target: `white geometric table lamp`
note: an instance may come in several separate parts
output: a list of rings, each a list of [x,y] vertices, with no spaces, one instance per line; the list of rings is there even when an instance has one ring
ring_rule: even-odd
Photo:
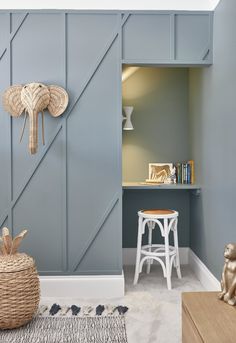
[[[133,130],[134,128],[131,121],[131,116],[134,108],[132,107],[134,106],[124,106],[123,108],[126,116],[124,117],[123,115],[123,120],[127,120],[126,121],[123,127],[123,130]]]

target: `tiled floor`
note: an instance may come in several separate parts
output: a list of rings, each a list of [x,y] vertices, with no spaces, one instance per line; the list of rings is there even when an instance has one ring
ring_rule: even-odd
[[[125,267],[126,296],[122,299],[114,299],[112,302],[105,299],[87,301],[80,299],[60,299],[60,304],[94,305],[112,303],[125,305],[130,308],[126,316],[128,343],[181,343],[181,292],[186,291],[199,291],[204,289],[201,284],[187,266],[182,267],[182,274],[183,278],[181,280],[177,279],[175,271],[173,271],[172,282],[173,289],[169,292],[166,287],[166,282],[162,275],[162,272],[159,266],[153,266],[150,275],[142,274],[140,278],[138,285],[134,286],[132,285],[134,271],[134,267]],[[45,298],[42,303],[51,304],[59,299]]]

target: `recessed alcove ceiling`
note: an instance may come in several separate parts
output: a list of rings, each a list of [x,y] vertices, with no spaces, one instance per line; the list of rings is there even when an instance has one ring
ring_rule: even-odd
[[[188,11],[194,10],[198,11],[205,10],[214,10],[218,4],[220,0],[146,0],[145,2],[142,0],[112,0],[114,1],[106,0],[60,0],[62,1],[54,0],[20,0],[10,0],[6,1],[4,0],[0,0],[0,9],[79,9],[93,9],[97,10],[101,9],[114,10],[190,10]]]
[[[140,69],[140,67],[134,66],[123,66],[122,73],[122,82],[124,82],[128,79],[135,73]]]

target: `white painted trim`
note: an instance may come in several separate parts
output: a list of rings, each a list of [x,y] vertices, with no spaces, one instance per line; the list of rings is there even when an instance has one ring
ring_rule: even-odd
[[[122,272],[122,275],[81,276],[40,276],[41,292],[41,297],[70,298],[82,298],[86,299],[96,298],[109,298],[107,299],[123,297],[124,295],[124,276]]]
[[[197,10],[214,10],[220,0],[217,0],[149,0],[144,1],[142,0],[98,0],[100,1],[94,0],[37,0],[20,0],[0,0],[0,9],[86,9],[125,10],[187,10],[192,11]]]
[[[205,289],[210,291],[211,290],[220,290],[220,283],[216,278],[205,265],[190,248],[187,247],[183,248],[179,248],[180,259],[180,263],[183,265],[189,264],[190,267]],[[135,265],[136,253],[136,248],[123,248],[123,264],[126,265]]]
[[[219,291],[221,287],[220,288],[220,283],[216,278],[205,265],[191,249],[189,249],[189,264],[192,270],[196,276],[202,284],[205,289],[209,291]]]
[[[124,276],[122,272],[122,275],[80,276],[40,276],[41,290],[41,297],[72,298],[82,298],[86,299],[97,298],[105,298],[109,299],[123,297],[124,295]],[[203,286],[207,290],[220,290],[220,283],[204,264],[190,248],[187,247],[183,248],[179,248],[180,258],[181,265],[189,264],[192,270]],[[123,265],[135,265],[136,252],[136,248],[123,248]]]
[[[123,265],[135,265],[136,259],[136,248],[123,248]],[[187,247],[180,247],[179,250],[180,260],[180,264],[184,265],[189,263],[189,248]]]

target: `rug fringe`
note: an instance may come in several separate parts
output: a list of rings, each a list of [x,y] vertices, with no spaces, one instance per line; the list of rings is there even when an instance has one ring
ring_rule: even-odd
[[[112,316],[123,315],[128,311],[128,307],[120,305],[117,306],[108,304],[109,305],[99,305],[95,307],[89,306],[79,306],[75,305],[67,306],[65,305],[61,306],[58,304],[54,303],[52,306],[42,305],[41,304],[36,315],[46,317],[58,316],[62,317],[63,316],[71,317],[72,316],[80,316],[84,317],[89,316],[89,317],[104,316]]]

